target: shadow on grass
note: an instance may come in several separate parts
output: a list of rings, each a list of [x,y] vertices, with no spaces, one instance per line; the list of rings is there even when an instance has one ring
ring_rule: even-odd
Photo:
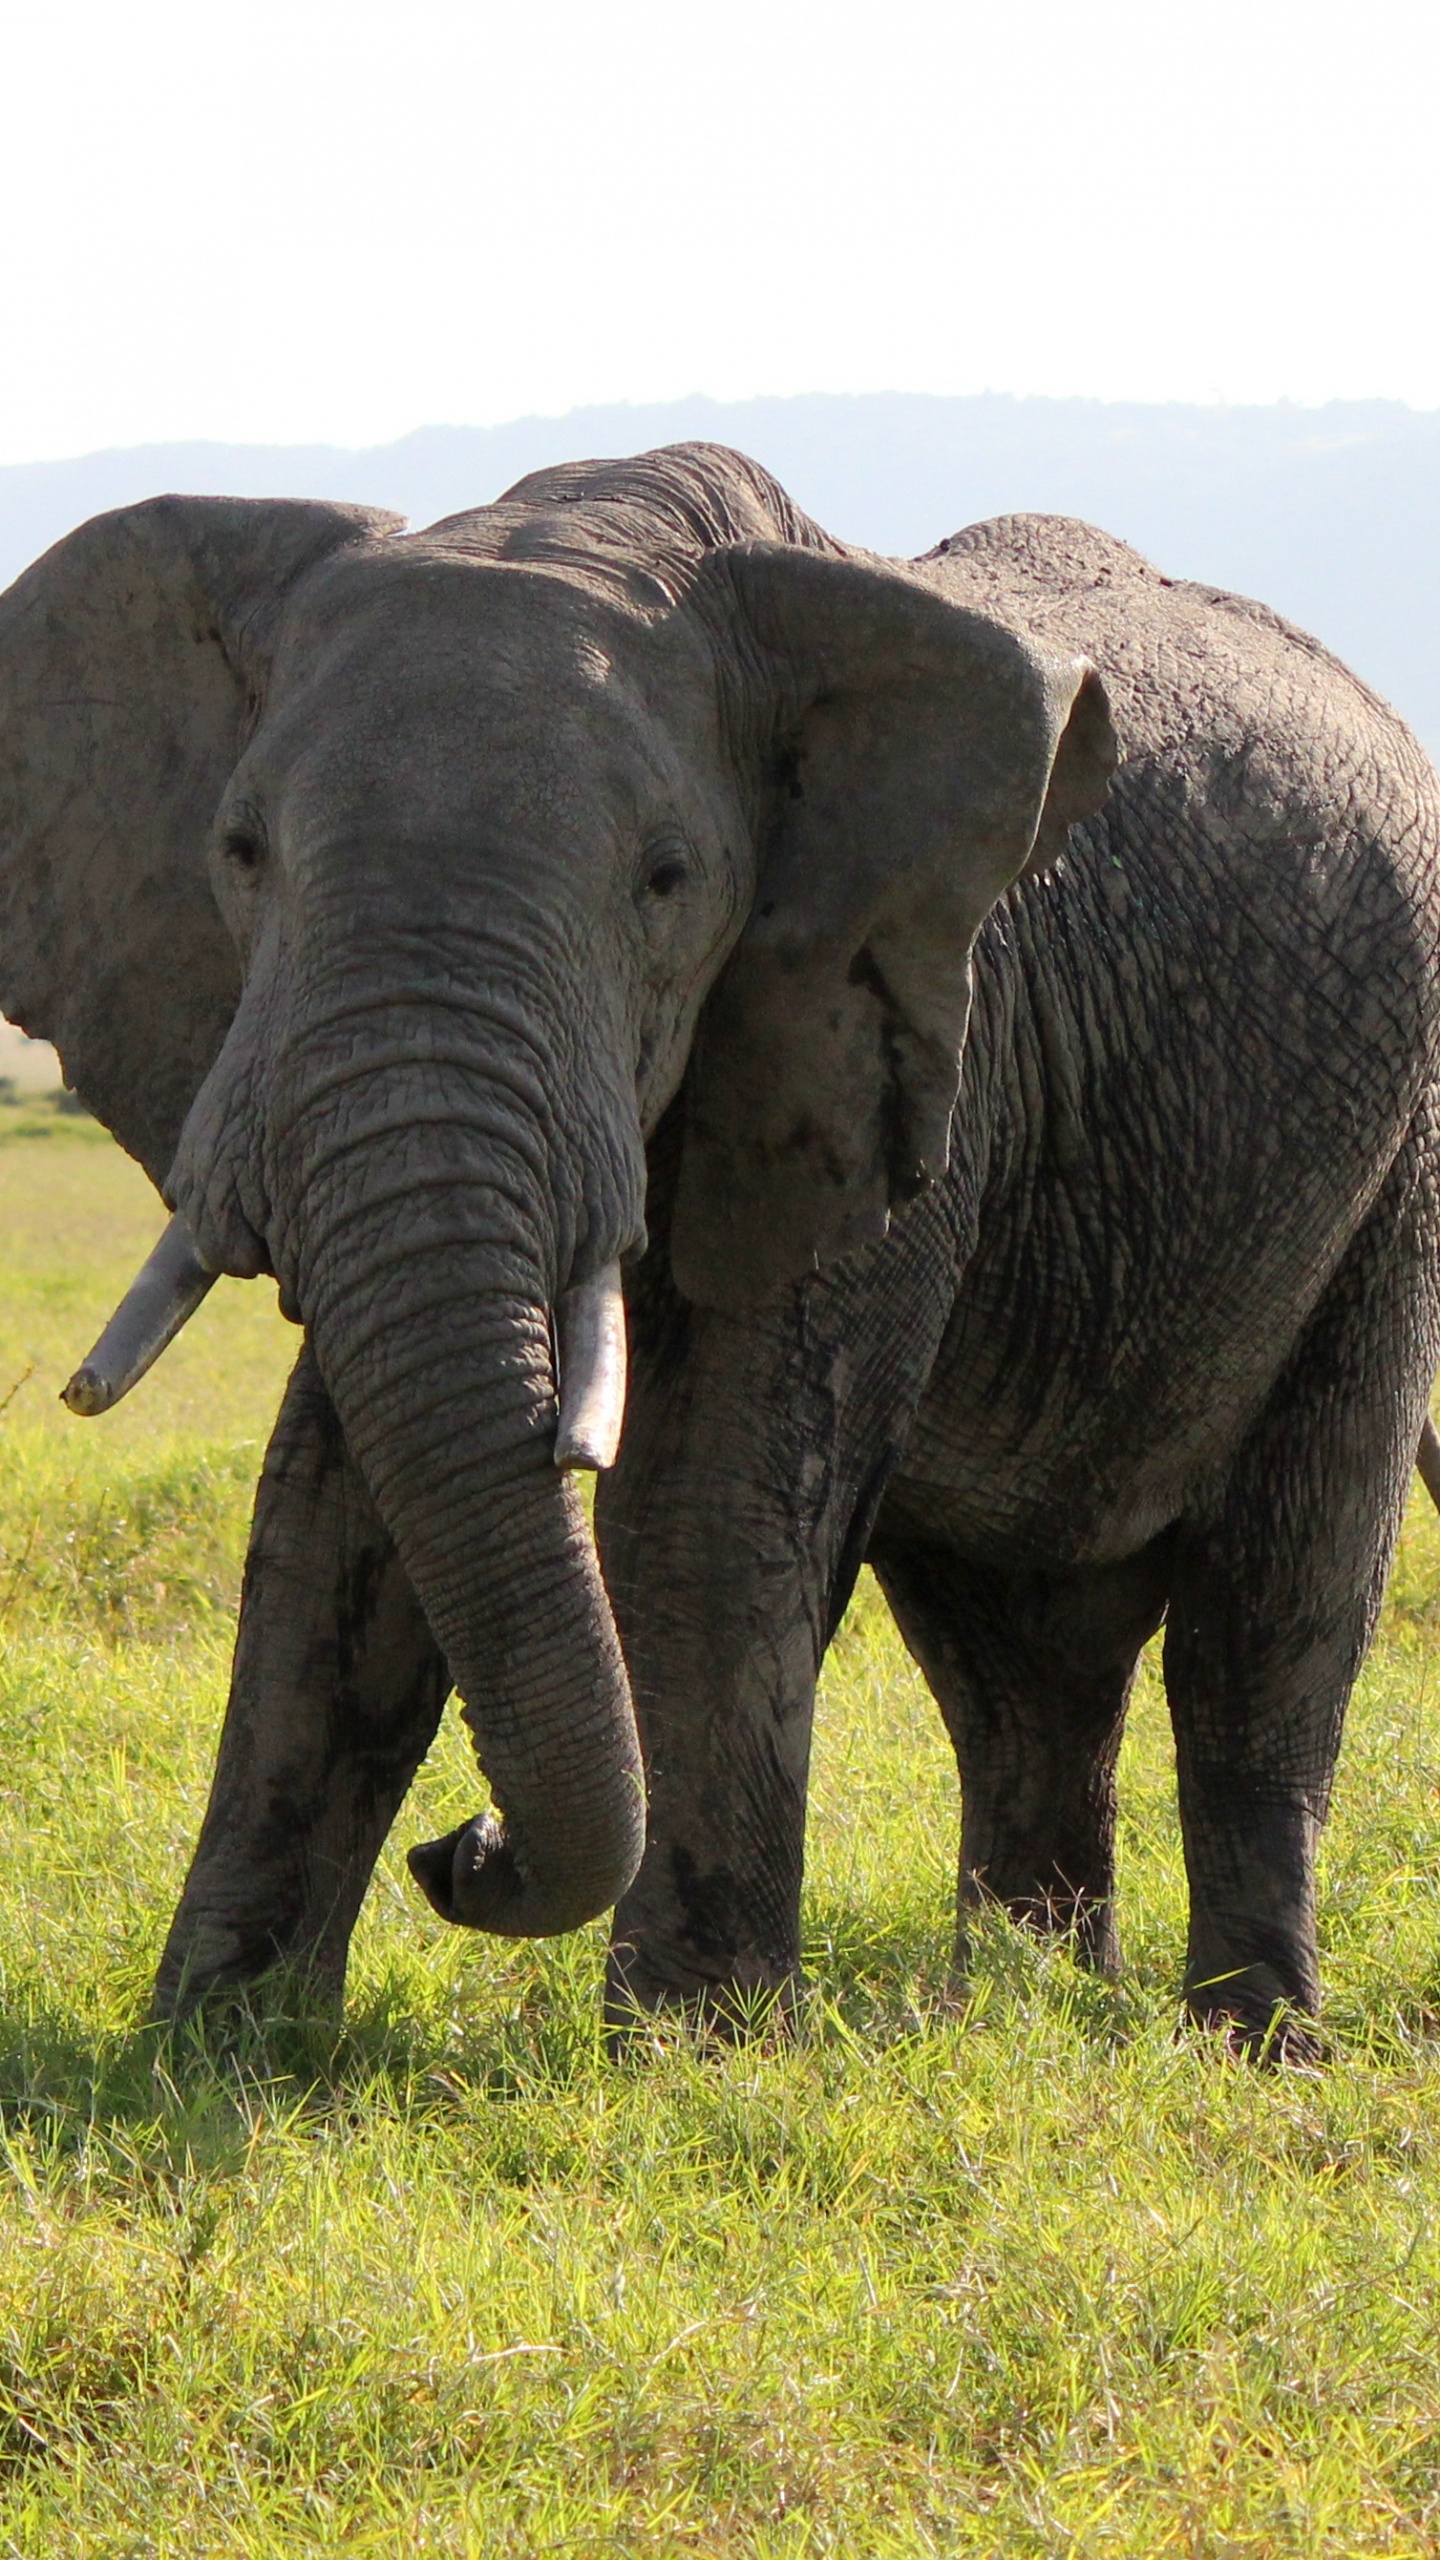
[[[423,1976],[408,1962],[360,1973],[343,2018],[303,1973],[279,1967],[251,1986],[215,1996],[182,2025],[167,2029],[134,2019],[88,2033],[74,2011],[34,1995],[0,2005],[0,2132],[36,2135],[63,2152],[104,2136],[134,2136],[212,2159],[245,2142],[260,2121],[389,2115],[415,2121],[489,2101],[499,2105],[591,2086],[607,2067],[600,1999],[602,1929],[501,1958],[482,1941],[441,1976]],[[1094,2050],[1117,2052],[1174,2015],[1178,1993],[1150,1978],[1107,1980],[1077,1966],[1066,1941],[1047,1942],[994,1909],[971,1915],[967,1983],[953,1983],[949,1912],[915,1903],[885,1914],[862,1902],[816,1899],[806,1906],[805,1983],[793,2020],[795,2042],[812,2047],[834,2040],[879,2051],[954,2026],[1001,2035],[1049,2022]],[[680,2017],[665,2017],[614,2061],[642,2072],[672,2044],[704,2054],[715,2041]],[[774,2015],[767,2010],[754,2041],[774,2042]]]
[[[0,2127],[7,2137],[26,2133],[62,2153],[123,2129],[163,2126],[183,2143],[207,2116],[227,2120],[232,2130],[254,2119],[257,2107],[278,2104],[289,2110],[335,2085],[343,2034],[335,2020],[280,2011],[261,2016],[253,2002],[227,2003],[224,2012],[170,2030],[142,2021],[87,2036],[72,2015],[31,2002],[20,2017],[0,2007]]]
[[[261,2122],[335,2119],[381,2112],[414,2120],[483,2098],[500,2102],[565,2090],[594,2075],[602,2060],[598,1974],[589,2002],[576,2003],[571,1982],[529,1978],[496,2009],[417,2005],[400,1979],[381,1978],[340,2016],[303,1973],[279,1967],[252,1985],[215,1994],[191,2016],[173,2026],[140,2020],[87,2035],[73,2013],[29,1999],[22,2011],[0,2005],[0,2138],[31,2136],[55,2154],[142,2131],[167,2149],[213,2160],[238,2144],[237,2158]]]

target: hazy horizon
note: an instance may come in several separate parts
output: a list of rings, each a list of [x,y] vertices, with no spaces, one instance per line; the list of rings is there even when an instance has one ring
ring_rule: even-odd
[[[293,436],[260,442],[219,434],[140,436],[118,442],[84,444],[63,452],[16,456],[0,463],[0,478],[11,473],[62,470],[101,458],[170,451],[245,451],[331,453],[349,458],[395,450],[434,435],[499,435],[525,428],[558,426],[588,415],[643,415],[666,409],[795,407],[810,402],[886,401],[953,404],[956,400],[1084,410],[1142,409],[1219,418],[1240,414],[1324,419],[1334,412],[1396,412],[1419,421],[1440,417],[1440,400],[1420,402],[1385,393],[1329,393],[1310,398],[1285,394],[1269,401],[1219,396],[1198,401],[1175,396],[1143,401],[1060,391],[1018,391],[986,385],[964,395],[893,385],[863,390],[817,386],[803,391],[759,392],[733,399],[695,386],[665,399],[618,398],[603,402],[576,402],[494,419],[452,417],[420,419],[393,434]]]
[[[669,403],[618,402],[480,427],[430,425],[382,445],[269,445],[201,440],[106,449],[70,459],[0,466],[0,585],[86,516],[166,489],[349,499],[391,507],[418,526],[493,498],[517,478],[544,464],[703,436],[749,451],[832,533],[884,553],[909,557],[966,523],[1013,511],[1083,516],[1131,542],[1166,572],[1256,596],[1315,634],[1401,711],[1433,754],[1440,754],[1440,412],[1395,401],[1147,403],[993,394],[808,393],[725,402],[698,395]]]

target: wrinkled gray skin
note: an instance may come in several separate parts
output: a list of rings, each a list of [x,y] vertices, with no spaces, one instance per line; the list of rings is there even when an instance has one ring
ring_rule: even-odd
[[[648,1144],[689,1070],[674,1238],[680,1275],[701,1300],[767,1299],[795,1322],[797,1276],[883,1236],[890,1212],[941,1177],[970,1000],[969,949],[995,898],[1104,796],[1113,756],[1102,690],[1068,648],[1056,656],[948,595],[945,574],[846,555],[741,458],[705,447],[537,475],[496,505],[409,538],[388,518],[318,505],[167,499],[94,521],[37,564],[0,603],[0,1006],[58,1046],[70,1081],[161,1184],[215,1269],[274,1274],[307,1335],[260,1483],[230,1704],[211,1804],[159,1979],[162,2014],[288,1957],[335,1986],[372,1863],[454,1682],[501,1811],[416,1855],[425,1890],[447,1916],[511,1935],[561,1931],[607,1908],[634,1883],[645,1836],[641,1761],[624,1658],[573,1481],[556,1471],[552,1312],[562,1291],[645,1247]],[[852,1426],[837,1403],[835,1451],[810,1447],[811,1393],[801,1379],[779,1427],[788,1475],[764,1496],[803,1546],[813,1507],[790,1480],[803,1433],[807,1467],[850,1469]],[[645,1284],[640,1443],[655,1446],[652,1287]],[[791,1592],[779,1587],[766,1664],[798,1667]],[[733,1924],[777,1938],[738,1858]],[[620,1576],[648,1680],[657,1645],[628,1566]],[[921,1344],[890,1335],[899,1429]],[[697,1736],[727,1704],[721,1686],[688,1697]],[[611,1536],[623,1546],[639,1480],[628,1466]]]

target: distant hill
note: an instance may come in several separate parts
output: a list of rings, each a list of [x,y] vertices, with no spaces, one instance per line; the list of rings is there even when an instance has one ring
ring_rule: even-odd
[[[191,444],[106,452],[70,461],[0,468],[0,585],[74,524],[100,510],[166,489],[349,498],[396,507],[418,525],[490,498],[540,464],[703,436],[739,446],[770,467],[799,502],[836,533],[884,552],[912,554],[968,521],[1022,509],[1079,514],[1134,542],[1170,574],[1200,578],[1260,597],[1317,634],[1393,701],[1440,758],[1440,414],[1377,403],[1211,409],[1035,399],[817,395],[726,404],[698,398],[652,407],[591,408],[491,429],[430,427],[372,450]]]

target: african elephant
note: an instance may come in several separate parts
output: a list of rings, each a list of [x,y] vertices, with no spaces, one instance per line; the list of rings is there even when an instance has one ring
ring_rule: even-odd
[[[817,1665],[867,1555],[943,1709],[962,1772],[961,1919],[982,1893],[1111,1965],[1115,1757],[1137,1651],[1163,1618],[1192,1909],[1187,1991],[1198,2014],[1303,2053],[1318,1998],[1312,1868],[1349,1689],[1369,1636],[1440,1339],[1435,1250],[1436,782],[1405,730],[1322,650],[1257,606],[1169,580],[1092,528],[1036,517],[976,527],[904,569],[845,554],[736,457],[698,450],[549,474],[417,541],[336,509],[144,509],[75,537],[10,600],[9,715],[8,1005],[59,1041],[75,1080],[182,1209],[207,1265],[276,1271],[309,1336],[265,1463],[216,1792],[160,1975],[164,2010],[288,1954],[336,1982],[365,1878],[455,1674],[507,1824],[469,1826],[411,1859],[444,1916],[504,1931],[561,1927],[615,1898],[610,2014],[680,2002],[727,2017],[795,1980],[808,1738]],[[555,1410],[549,1324],[623,1261],[633,1369],[626,1439],[596,1501],[603,1588],[550,1450]],[[136,886],[126,911],[98,849],[117,806]],[[639,1870],[638,1772],[622,1656],[645,1741],[649,1835]],[[1087,657],[1104,668],[1125,757],[1104,807],[1112,735]],[[580,1406],[615,1402],[582,1353]],[[607,1438],[570,1412],[564,1451]],[[157,1018],[172,1035],[151,1068],[137,1062]]]
[[[688,1071],[695,1129],[682,1173],[685,1278],[774,1291],[882,1236],[895,1206],[940,1181],[965,1037],[974,935],[1009,882],[1103,799],[1114,757],[1102,688],[1086,665],[949,596],[942,575],[856,556],[809,524],[761,470],[717,448],[688,449],[535,475],[498,503],[407,537],[395,518],[343,506],[169,498],[95,519],[26,572],[0,604],[0,1006],[58,1047],[69,1081],[154,1178],[178,1220],[67,1399],[93,1411],[139,1373],[216,1273],[271,1274],[306,1334],[258,1490],[229,1707],[209,1814],[160,1971],[162,2013],[288,1956],[335,1986],[372,1864],[454,1682],[500,1812],[414,1855],[428,1893],[450,1916],[509,1935],[560,1932],[610,1907],[634,1880],[644,1841],[644,1779],[624,1658],[571,1471],[613,1454],[622,1373],[617,1274],[646,1248],[647,1151]],[[697,1018],[722,971],[730,992],[692,1060]]]

